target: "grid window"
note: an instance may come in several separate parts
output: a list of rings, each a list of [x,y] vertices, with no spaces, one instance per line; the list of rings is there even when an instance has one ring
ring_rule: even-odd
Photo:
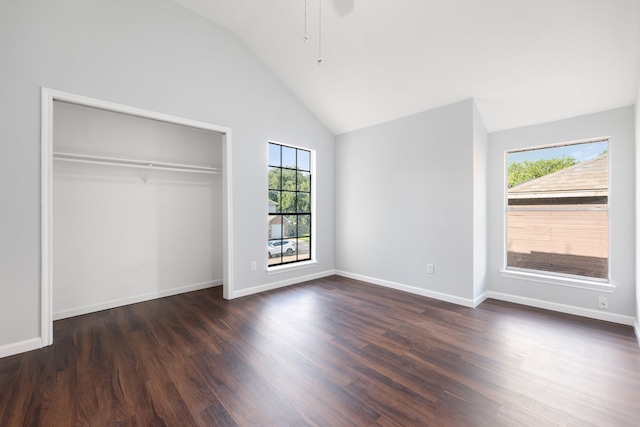
[[[311,260],[311,239],[312,207],[311,188],[312,184],[311,157],[312,151],[269,142],[268,199],[268,265],[273,266]]]
[[[594,141],[507,152],[506,255],[506,269],[531,270],[605,281],[609,279],[609,165],[608,140]]]

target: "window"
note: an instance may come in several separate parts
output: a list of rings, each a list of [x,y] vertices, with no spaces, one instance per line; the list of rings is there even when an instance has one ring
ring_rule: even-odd
[[[268,266],[273,266],[311,260],[312,238],[312,199],[311,195],[312,177],[312,151],[271,142],[269,146],[268,199]]]
[[[507,270],[532,270],[559,275],[599,281],[609,281],[609,167],[608,140],[585,142],[507,152],[506,255]]]

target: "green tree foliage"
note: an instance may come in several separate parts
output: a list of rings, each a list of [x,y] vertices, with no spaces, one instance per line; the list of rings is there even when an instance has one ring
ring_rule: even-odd
[[[530,161],[526,160],[522,162],[508,164],[508,188],[511,188],[524,182],[544,176],[574,165],[578,163],[574,157],[570,156],[564,156],[547,159],[541,159],[534,161]]]

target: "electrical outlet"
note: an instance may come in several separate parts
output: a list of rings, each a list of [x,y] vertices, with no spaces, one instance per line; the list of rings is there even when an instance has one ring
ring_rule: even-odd
[[[427,264],[427,273],[430,274],[434,274],[434,265],[432,264]]]
[[[254,271],[255,271],[257,267],[256,262],[257,261],[252,261],[251,264],[251,270]]]
[[[608,301],[606,297],[598,297],[598,308],[604,310],[608,310]]]

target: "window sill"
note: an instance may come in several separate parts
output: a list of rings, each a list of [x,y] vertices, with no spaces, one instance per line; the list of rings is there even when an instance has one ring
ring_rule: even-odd
[[[282,273],[292,271],[309,268],[313,267],[317,265],[317,260],[311,260],[309,261],[304,261],[293,264],[282,265],[278,266],[270,267],[267,268],[267,274],[269,275]]]
[[[544,283],[561,286],[590,290],[612,293],[616,290],[616,286],[608,282],[592,281],[591,280],[565,277],[546,275],[545,274],[522,271],[502,269],[500,273],[502,277],[525,280]]]

